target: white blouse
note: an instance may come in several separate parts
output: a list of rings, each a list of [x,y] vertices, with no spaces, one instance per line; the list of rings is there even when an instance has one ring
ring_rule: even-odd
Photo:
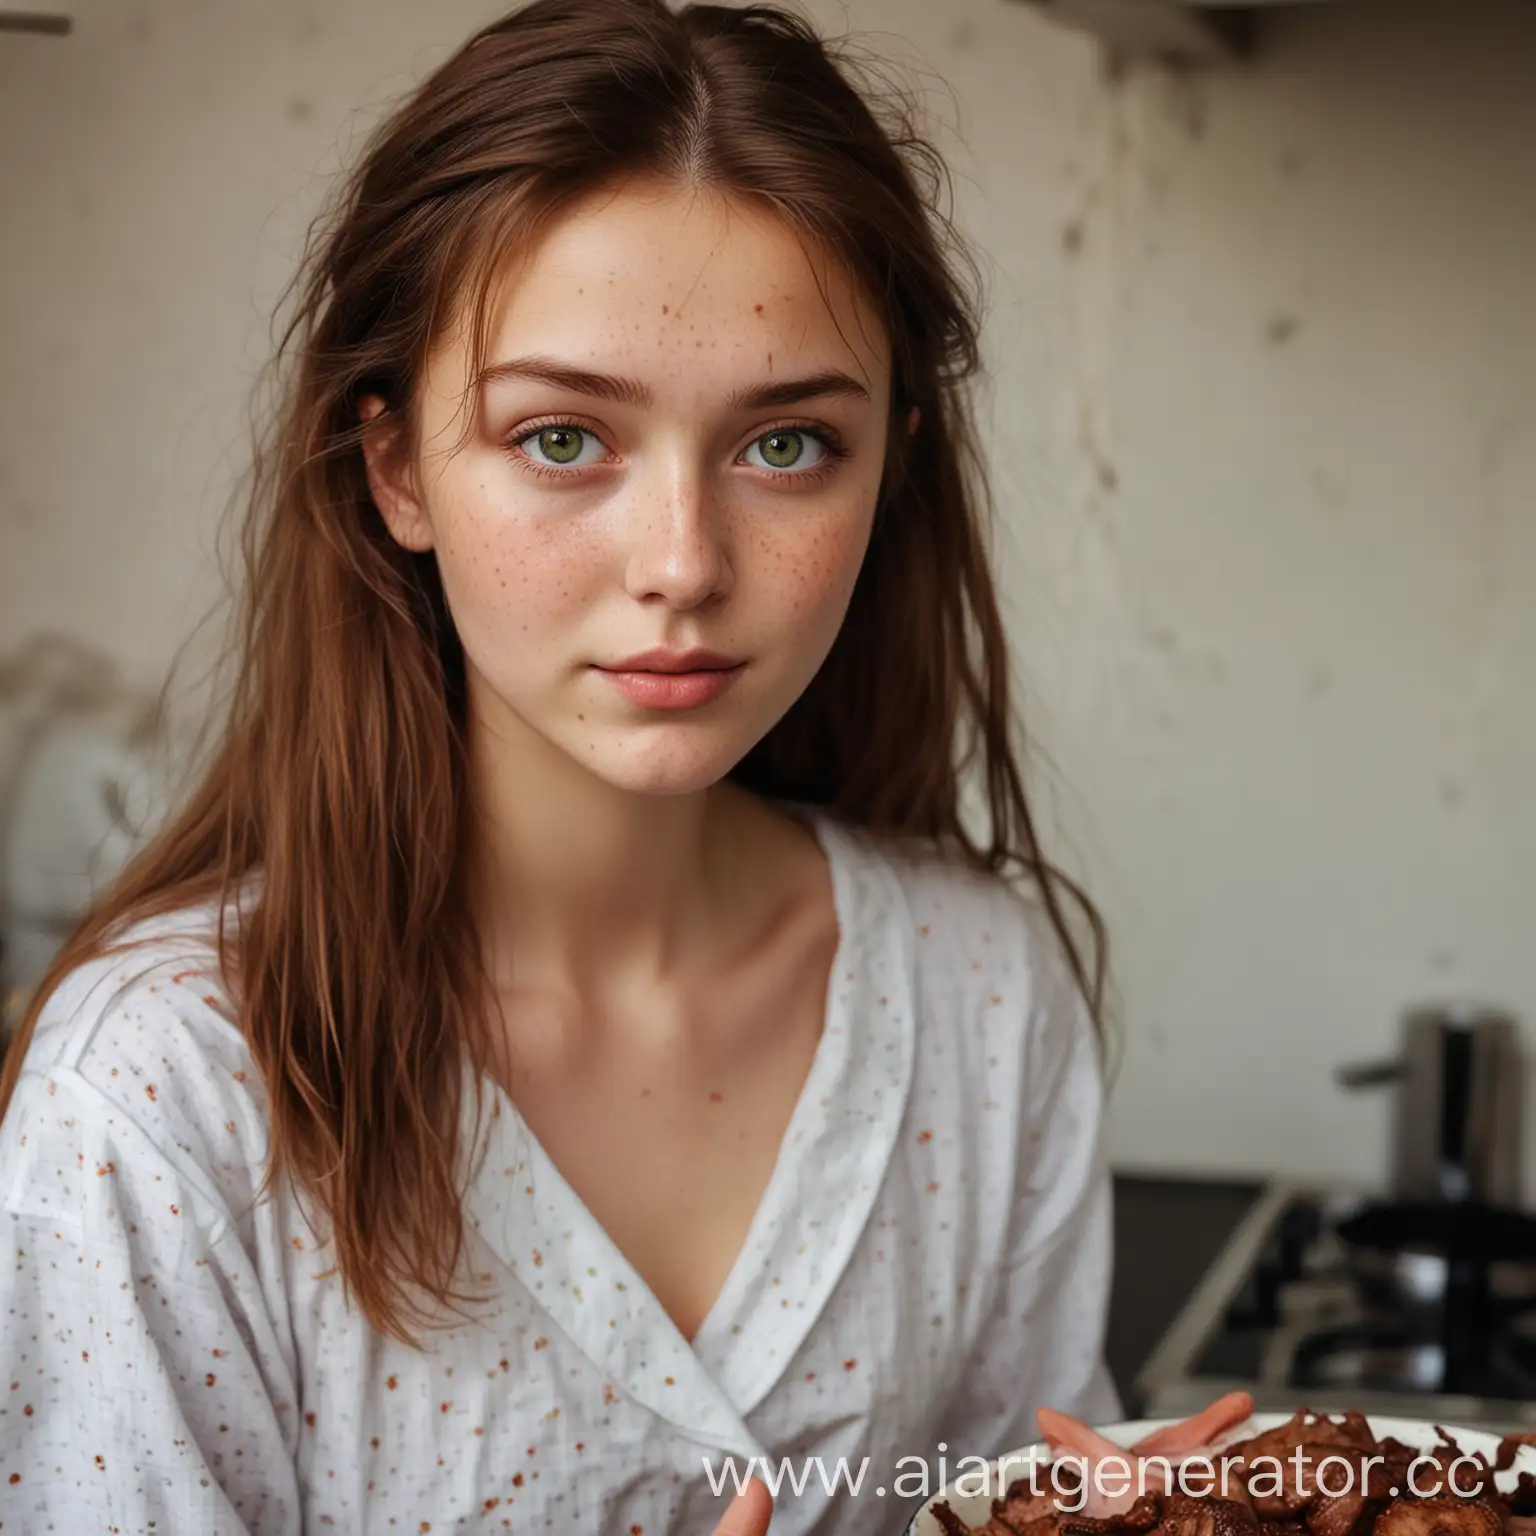
[[[823,1035],[744,1247],[693,1343],[684,1338],[497,1089],[468,1199],[472,1267],[494,1304],[415,1350],[378,1335],[345,1302],[326,1249],[287,1188],[254,1202],[268,1143],[262,1089],[210,963],[211,911],[142,927],[149,945],[80,967],[48,1002],[0,1138],[0,1191],[14,1263],[0,1266],[0,1528],[9,1531],[217,1536],[247,1533],[540,1531],[708,1536],[729,1501],[731,1471],[782,1473],[772,1535],[900,1533],[913,1506],[967,1455],[992,1455],[1036,1439],[1035,1408],[1046,1403],[1102,1423],[1121,1411],[1100,1356],[1111,1262],[1110,1189],[1100,1147],[1101,1091],[1091,1027],[1041,912],[1010,888],[953,861],[807,813],[830,862],[840,934]]]

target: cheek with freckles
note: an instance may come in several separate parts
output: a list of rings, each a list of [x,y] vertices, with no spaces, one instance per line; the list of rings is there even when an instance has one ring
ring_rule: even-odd
[[[872,490],[826,511],[826,516],[762,531],[749,558],[754,571],[747,581],[759,592],[763,610],[758,617],[771,626],[789,650],[799,653],[808,678],[833,643],[844,616],[866,552],[875,495]]]
[[[451,611],[470,660],[483,670],[494,672],[521,654],[533,656],[557,651],[564,621],[575,622],[594,597],[600,549],[590,530],[575,522],[531,520],[490,478],[477,477],[441,496],[435,525],[439,566]]]

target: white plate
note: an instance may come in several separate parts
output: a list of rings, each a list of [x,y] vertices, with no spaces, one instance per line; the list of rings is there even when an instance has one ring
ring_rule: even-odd
[[[903,1536],[944,1536],[943,1528],[932,1513],[932,1506],[946,1498],[955,1513],[969,1525],[982,1526],[990,1516],[993,1495],[998,1491],[997,1463],[1007,1459],[1009,1481],[1023,1475],[1030,1461],[1049,1462],[1049,1452],[1042,1441],[993,1460],[987,1481],[993,1492],[983,1496],[940,1493],[925,1501],[906,1528]],[[1435,1425],[1428,1421],[1371,1414],[1366,1416],[1377,1439],[1393,1437],[1407,1444],[1430,1448],[1440,1440]],[[1096,1427],[1108,1439],[1126,1447],[1152,1431],[1181,1420],[1166,1418],[1128,1421]],[[1262,1431],[1288,1422],[1293,1412],[1259,1412],[1220,1437],[1219,1443],[1235,1443]],[[1497,1434],[1445,1424],[1444,1428],[1466,1453],[1482,1452],[1491,1461],[1501,1438]],[[1500,1483],[1512,1483],[1520,1470],[1536,1470],[1536,1447],[1521,1447],[1511,1471],[1500,1476]],[[955,1468],[955,1476],[974,1484],[980,1471],[972,1461]]]

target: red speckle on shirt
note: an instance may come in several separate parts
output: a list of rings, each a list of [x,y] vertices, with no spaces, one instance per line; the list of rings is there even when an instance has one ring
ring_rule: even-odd
[[[298,1236],[294,1236],[291,1241],[296,1250],[302,1250],[304,1246],[302,1238]]]
[[[386,1385],[388,1389],[392,1391],[397,1390],[398,1384],[398,1378],[394,1374],[387,1378]]]
[[[24,1415],[29,1417],[34,1415],[34,1409],[32,1405],[28,1404],[24,1406]]]
[[[451,1408],[451,1400],[446,1400],[440,1403],[440,1412],[443,1414],[447,1414]]]
[[[378,1437],[373,1437],[370,1443],[372,1448],[375,1450],[379,1449],[380,1445],[380,1441]]]
[[[544,1261],[542,1254],[537,1248],[532,1251],[532,1261],[536,1267],[542,1267]]]
[[[498,1507],[501,1501],[499,1497],[492,1497],[485,1500],[483,1506],[484,1512],[489,1512]]]
[[[82,1351],[82,1361],[89,1364],[89,1355],[88,1351]]]
[[[504,1358],[499,1361],[499,1367],[503,1372],[507,1372],[509,1369],[509,1361]]]
[[[307,1426],[313,1428],[316,1426],[316,1415],[314,1411],[309,1411],[304,1415],[305,1421]]]
[[[536,1352],[547,1347],[549,1340],[545,1337],[541,1336],[534,1341],[533,1347]]]
[[[584,1441],[577,1441],[575,1444],[575,1449],[578,1453],[584,1451]]]
[[[145,1090],[147,1097],[152,1101],[156,1101],[157,1097],[156,1087],[152,1084],[148,1084]]]
[[[925,1187],[926,1193],[931,1194],[937,1193],[939,1189],[939,1184],[931,1180]]]
[[[12,1473],[9,1478],[9,1482],[13,1486],[17,1484],[21,1481],[21,1477],[19,1473]]]
[[[513,1474],[511,1481],[514,1487],[521,1488],[524,1484],[524,1477],[522,1473]]]
[[[633,1524],[630,1528],[630,1536],[643,1536],[643,1527],[639,1524]]]
[[[923,936],[928,936],[931,930],[929,924],[923,924],[918,927],[919,934]]]
[[[216,1385],[216,1377],[214,1373],[210,1372],[205,1376],[205,1385],[210,1388]]]
[[[179,1216],[180,1213],[179,1208],[176,1204],[172,1204],[168,1207],[172,1215]]]
[[[208,994],[203,997],[202,1001],[209,1007],[217,1007],[217,1001],[214,995]]]
[[[931,1142],[933,1138],[933,1131],[926,1129],[919,1133],[917,1140],[919,1144],[927,1144]]]
[[[110,1161],[103,1166],[98,1166],[96,1170],[98,1176],[104,1176],[108,1174],[115,1173],[115,1163]]]
[[[808,1371],[805,1375],[804,1379],[808,1382],[814,1381],[816,1379],[817,1373],[813,1371]]]
[[[675,1385],[675,1379],[669,1375],[664,1378],[665,1385]]]
[[[245,1081],[245,1074],[243,1070],[236,1070],[233,1074],[234,1081],[241,1082]]]
[[[845,1371],[852,1371],[856,1368],[858,1363],[856,1358],[849,1358],[844,1361],[843,1366]]]

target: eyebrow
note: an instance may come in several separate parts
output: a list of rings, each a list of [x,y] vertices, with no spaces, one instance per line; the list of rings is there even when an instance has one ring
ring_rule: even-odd
[[[480,389],[505,381],[531,381],[625,405],[645,408],[653,402],[651,392],[638,381],[569,366],[547,357],[533,356],[504,361],[484,368],[477,381]],[[834,368],[796,378],[750,386],[732,393],[727,404],[734,410],[757,410],[783,407],[814,398],[843,397],[869,401],[869,391],[853,377]]]

